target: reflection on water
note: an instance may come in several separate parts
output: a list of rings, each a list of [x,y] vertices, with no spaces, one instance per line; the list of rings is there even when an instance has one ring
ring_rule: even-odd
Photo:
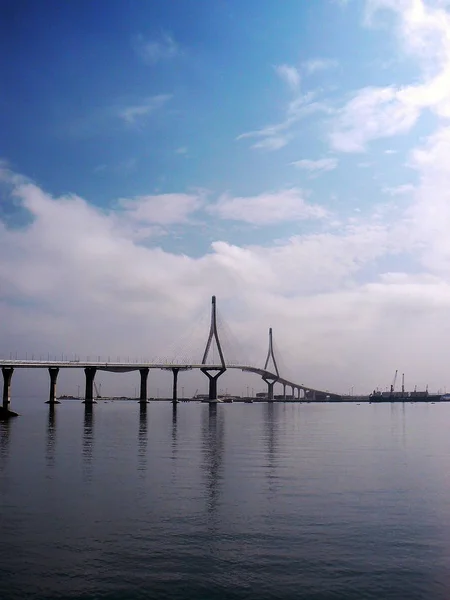
[[[204,454],[204,470],[206,475],[207,485],[207,508],[210,515],[216,514],[220,493],[220,484],[222,476],[222,463],[224,439],[224,432],[223,415],[222,410],[218,410],[217,404],[209,404],[208,409],[203,412],[203,425],[202,427],[203,441],[202,445]]]
[[[264,420],[265,430],[265,439],[267,448],[268,460],[270,467],[273,468],[275,463],[276,441],[275,409],[277,410],[274,403],[267,403],[266,407],[265,422]]]
[[[173,403],[172,407],[172,459],[176,459],[177,453],[177,403]]]
[[[147,449],[148,436],[147,427],[147,416],[148,418],[147,409],[147,403],[140,403],[139,419],[138,442],[138,469],[141,471],[145,471],[146,467]]]
[[[0,420],[0,470],[2,470],[7,460],[9,452],[10,434],[11,424],[11,420],[7,419],[5,420]]]
[[[402,442],[404,448],[406,445],[406,417],[405,402],[403,402],[401,411],[402,415]]]
[[[13,421],[0,423],[0,600],[56,598],[123,600],[131,599],[216,600],[220,598],[271,600],[276,598],[314,600],[448,600],[450,596],[450,505],[446,473],[450,471],[450,405],[411,405],[285,404],[180,405],[173,408],[161,402],[139,412],[136,402],[91,406],[67,402],[50,412],[29,400],[30,413]]]
[[[83,439],[82,449],[83,461],[83,473],[86,480],[90,481],[92,478],[92,458],[94,438],[93,432],[94,416],[93,404],[87,403],[83,406],[85,407],[84,414]]]
[[[400,443],[405,449],[406,445],[406,417],[405,402],[390,402],[390,424],[391,438],[392,440]]]
[[[47,433],[46,452],[45,456],[47,465],[52,467],[54,464],[55,455],[56,435],[56,413],[54,404],[49,404],[49,408],[47,428]]]
[[[275,403],[270,402],[265,405],[264,426],[264,436],[267,453],[267,476],[269,483],[269,488],[271,491],[275,491],[276,469],[276,452],[277,448],[276,425],[276,410],[277,412],[280,406],[275,406]]]

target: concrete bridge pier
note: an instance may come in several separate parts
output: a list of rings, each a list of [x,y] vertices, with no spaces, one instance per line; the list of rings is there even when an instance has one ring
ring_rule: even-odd
[[[15,416],[18,416],[18,414],[10,410],[11,396],[11,381],[14,370],[14,367],[2,367],[3,381],[3,394],[2,405],[0,408],[0,418],[5,419]]]
[[[11,391],[11,381],[14,370],[14,367],[2,367],[3,381],[3,398],[2,405],[0,408],[0,418],[8,418],[14,416],[18,416],[18,414],[10,410],[11,396],[10,389]]]
[[[224,368],[219,370],[213,369],[202,368],[201,371],[208,377],[209,381],[209,403],[216,403],[218,399],[217,394],[217,379],[227,370]],[[211,374],[210,370],[211,371],[216,374]]]
[[[275,383],[279,380],[276,378],[271,378],[263,375],[262,379],[267,383],[268,389],[268,394],[267,398],[269,402],[273,402],[274,400],[274,387]]]
[[[95,403],[94,396],[94,380],[97,369],[96,367],[87,367],[84,369],[85,375],[85,400],[82,402],[85,404],[89,404],[91,405]]]
[[[178,389],[177,387],[179,368],[175,367],[173,369],[172,367],[173,379],[172,400],[173,405],[176,405],[178,402],[178,398],[177,393]]]
[[[141,368],[140,370],[139,368],[140,376],[140,391],[139,402],[142,404],[146,404],[147,402],[148,395],[147,390],[147,385],[149,372],[149,368]]]
[[[56,398],[56,389],[57,379],[59,372],[59,367],[49,367],[48,369],[50,377],[50,382],[49,399],[46,403],[51,405],[60,404],[60,403]]]
[[[283,393],[284,401],[286,401],[286,384],[283,384]]]
[[[11,386],[11,381],[14,370],[14,367],[2,367],[3,381],[3,404],[2,402],[3,409],[8,410],[9,406],[11,402],[11,392],[10,394]]]

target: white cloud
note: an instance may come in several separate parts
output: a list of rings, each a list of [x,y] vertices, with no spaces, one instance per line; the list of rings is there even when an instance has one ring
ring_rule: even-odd
[[[307,74],[312,74],[316,72],[325,70],[327,69],[336,67],[338,64],[338,60],[330,59],[317,58],[311,59],[303,62],[302,66],[304,70],[305,70]]]
[[[322,207],[306,203],[301,190],[294,188],[278,192],[266,193],[251,197],[230,197],[226,195],[222,196],[216,204],[209,209],[223,219],[242,221],[259,226],[295,220],[314,219],[324,218],[327,214]]]
[[[331,145],[334,149],[346,152],[359,152],[364,150],[368,141],[409,131],[416,122],[420,114],[419,107],[403,102],[399,91],[393,88],[375,88],[369,87],[361,90],[345,106],[337,115],[330,136]]]
[[[295,91],[299,88],[300,84],[300,75],[298,71],[295,67],[290,65],[283,64],[275,67],[275,69],[280,78],[293,90]]]
[[[282,135],[270,135],[257,142],[252,145],[252,148],[257,149],[264,149],[273,151],[281,149],[289,143],[291,136],[287,134]],[[244,136],[240,136],[241,139]]]
[[[198,194],[161,194],[157,195],[138,196],[132,199],[120,199],[118,202],[118,207],[125,211],[127,218],[142,224],[151,224],[168,225],[178,223],[186,223],[190,214],[200,209],[204,202],[202,195]]]
[[[129,200],[114,210],[100,210],[76,195],[53,197],[6,167],[1,178],[15,189],[15,200],[29,217],[25,226],[10,229],[0,221],[0,352],[77,352],[84,355],[159,356],[188,328],[198,311],[205,312],[204,327],[200,327],[193,352],[201,353],[207,335],[208,297],[217,294],[220,310],[254,362],[263,363],[267,325],[272,325],[288,371],[306,383],[322,388],[345,391],[351,386],[364,393],[390,379],[393,364],[406,372],[408,381],[435,389],[444,385],[450,304],[450,176],[447,164],[450,151],[450,128],[442,127],[411,154],[410,165],[416,169],[419,181],[407,209],[386,208],[329,226],[324,209],[307,203],[299,189],[239,198],[222,197],[212,210],[217,216],[261,224],[310,219],[307,233],[264,245],[232,244],[226,236],[214,239],[209,250],[196,258],[161,250],[154,227],[180,223],[202,208],[202,193],[146,196]],[[182,379],[188,393],[194,393],[203,379],[196,373]],[[169,379],[155,372],[150,385],[169,388]],[[235,373],[226,381],[230,390],[237,391]],[[309,229],[315,218],[320,225],[320,232]],[[140,240],[150,237],[153,244],[141,245]],[[392,268],[391,256],[396,256],[397,269]],[[263,387],[255,377],[249,384]],[[386,344],[386,339],[395,339],[397,344]],[[400,268],[405,255],[405,269]]]
[[[187,154],[188,150],[188,148],[186,147],[180,147],[176,149],[175,153],[178,154],[183,154],[183,155]]]
[[[137,54],[146,62],[153,65],[161,61],[171,59],[181,55],[183,53],[171,34],[167,33],[163,33],[159,38],[151,39],[147,39],[141,34],[134,37],[132,41],[132,45]]]
[[[415,186],[411,184],[404,184],[400,185],[391,187],[387,186],[388,187],[383,188],[383,192],[392,196],[395,196],[407,194],[414,192],[415,188]]]
[[[420,181],[415,194],[415,203],[410,207],[409,216],[414,225],[413,230],[414,234],[423,247],[422,261],[425,267],[433,273],[441,275],[447,280],[450,269],[450,243],[448,235],[450,228],[450,176],[448,168],[448,158],[450,151],[450,127],[443,126],[430,136],[421,147],[414,150],[411,157],[411,164],[417,171],[420,177]]]
[[[172,96],[168,94],[160,94],[146,99],[139,103],[121,108],[118,112],[118,116],[126,122],[131,125],[135,124],[144,118],[150,115],[161,108],[170,100]]]
[[[338,114],[332,128],[330,139],[333,148],[346,152],[354,152],[363,151],[370,140],[406,133],[414,126],[424,109],[429,109],[439,116],[446,118],[450,117],[450,15],[439,2],[429,3],[419,0],[368,0],[366,5],[367,9],[367,23],[372,25],[375,15],[382,9],[392,10],[398,18],[398,36],[404,51],[415,58],[421,71],[421,81],[410,85],[382,87],[366,87],[356,92],[353,97]]]
[[[377,14],[383,9],[391,11],[397,18],[398,26],[396,30],[403,51],[416,60],[420,76],[409,85],[367,86],[356,91],[340,110],[333,109],[327,104],[312,101],[311,95],[301,95],[290,102],[283,119],[277,124],[245,133],[236,138],[259,137],[263,140],[254,144],[253,148],[280,149],[294,138],[296,124],[305,116],[319,111],[333,115],[328,138],[333,149],[345,152],[362,152],[372,140],[408,133],[414,127],[424,110],[429,110],[441,117],[450,118],[450,14],[445,8],[449,5],[437,0],[429,2],[422,0],[366,0],[366,24],[373,26]],[[295,67],[283,65],[277,70],[293,90],[298,86],[299,72]],[[336,65],[336,61],[317,58],[303,63],[304,72],[310,73]]]
[[[0,219],[0,352],[62,350],[94,355],[158,356],[189,327],[200,308],[205,310],[205,328],[200,327],[198,353],[203,349],[207,334],[209,295],[217,294],[221,312],[254,361],[263,364],[267,325],[273,325],[276,341],[291,372],[302,381],[318,387],[346,391],[351,386],[364,393],[391,380],[393,365],[406,372],[408,381],[434,389],[445,384],[450,306],[450,173],[447,160],[450,154],[449,101],[450,28],[447,14],[437,9],[445,3],[414,0],[374,0],[371,4],[373,24],[384,8],[397,16],[398,39],[420,68],[420,79],[407,86],[363,87],[355,91],[335,117],[332,141],[343,151],[363,150],[371,140],[409,131],[425,109],[438,116],[437,130],[409,155],[409,166],[414,168],[417,182],[382,189],[391,196],[404,195],[368,212],[367,203],[359,202],[350,219],[327,213],[324,208],[307,201],[302,190],[291,189],[242,197],[221,196],[216,204],[207,204],[203,193],[153,194],[118,201],[114,209],[102,210],[76,195],[53,197],[0,161],[0,181],[15,189],[14,204],[28,216],[22,227],[10,228]],[[196,258],[160,248],[161,234],[205,212],[217,218],[267,226],[259,243],[231,243],[226,221],[220,237],[213,225],[202,224],[196,235],[213,240],[207,252],[196,249]],[[331,112],[330,108],[306,94],[289,99],[279,123],[242,135],[261,147],[279,149],[293,138],[300,119],[316,111]],[[269,225],[282,223],[295,225],[302,234],[273,242]],[[123,120],[130,124],[151,113],[137,103]],[[154,373],[150,385],[169,386],[168,375]],[[327,158],[296,165],[313,171]],[[148,59],[152,64],[167,57],[156,53]],[[229,389],[234,389],[236,374],[231,374]],[[21,374],[14,374],[13,391]],[[346,199],[339,189],[339,204]],[[198,385],[185,388],[192,394]],[[335,190],[326,190],[333,199]]]
[[[335,158],[324,158],[316,160],[307,159],[303,159],[290,163],[294,166],[300,169],[306,170],[316,174],[322,172],[330,171],[335,169],[338,165],[338,160]]]
[[[287,145],[293,137],[293,130],[298,123],[306,117],[317,112],[331,113],[331,109],[325,104],[320,102],[314,101],[314,94],[309,93],[307,94],[300,94],[288,103],[283,120],[276,124],[271,125],[252,131],[241,134],[235,140],[239,140],[251,138],[256,138],[261,140],[253,144],[251,148],[260,149],[277,150]]]
[[[259,140],[251,145],[252,148],[257,149],[278,150],[287,145],[290,139],[290,135],[286,131],[290,124],[285,122],[279,124],[266,127],[262,129],[243,133],[236,138],[236,141],[251,138],[256,138]]]

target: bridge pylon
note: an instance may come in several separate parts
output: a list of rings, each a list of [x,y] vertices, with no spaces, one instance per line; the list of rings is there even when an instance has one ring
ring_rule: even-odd
[[[273,392],[275,383],[279,380],[279,371],[274,353],[273,344],[273,335],[272,328],[269,328],[269,344],[268,351],[264,367],[265,373],[261,378],[267,383],[268,389],[268,395],[267,397],[269,402],[273,402],[274,398],[274,392]],[[272,359],[273,366],[276,373],[274,373],[267,371],[270,359]]]
[[[211,318],[209,334],[201,365],[205,365],[201,370],[209,379],[209,403],[217,403],[217,380],[226,370],[226,366],[218,333],[217,326],[216,297],[212,295],[211,310]],[[216,343],[220,360],[220,366],[211,367],[207,367],[206,363],[213,339]]]

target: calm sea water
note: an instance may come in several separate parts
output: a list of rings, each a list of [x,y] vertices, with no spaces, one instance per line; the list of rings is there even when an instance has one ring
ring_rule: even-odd
[[[220,405],[180,404],[175,412],[169,403],[154,403],[143,412],[137,403],[101,402],[88,412],[80,402],[67,401],[51,412],[41,399],[14,400],[13,408],[20,410],[22,417],[0,425],[0,592],[1,600],[58,598],[123,600],[144,599],[355,599],[449,599],[450,590],[450,405],[246,404]]]

